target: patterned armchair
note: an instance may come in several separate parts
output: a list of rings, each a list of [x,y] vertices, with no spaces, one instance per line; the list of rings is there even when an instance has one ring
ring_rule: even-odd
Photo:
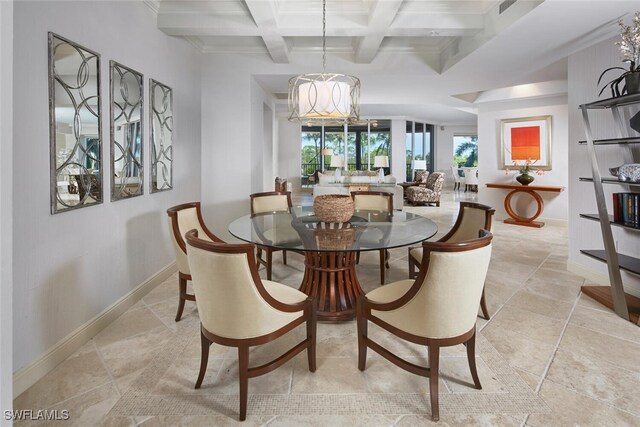
[[[407,188],[406,192],[407,196],[407,200],[415,206],[419,203],[430,204],[432,203],[439,207],[440,205],[440,197],[444,181],[445,174],[441,172],[434,172],[429,175],[425,186],[416,186]]]

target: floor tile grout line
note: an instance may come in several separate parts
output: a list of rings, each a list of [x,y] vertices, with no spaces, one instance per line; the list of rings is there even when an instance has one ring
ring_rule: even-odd
[[[115,388],[118,395],[119,399],[122,398],[123,394],[120,389],[112,373],[105,360],[94,339],[91,340],[91,341],[100,361],[107,373]]]
[[[65,399],[63,401],[57,402],[49,406],[47,409],[51,409],[55,407],[55,406],[59,406],[74,399],[96,390],[105,386],[106,385],[111,384],[109,383],[111,382],[107,381],[90,389],[72,396]]]
[[[144,304],[161,323],[164,326],[170,331],[173,333],[177,333],[170,327],[170,325],[165,322],[153,308],[153,307],[144,302]],[[176,322],[172,324],[177,327]],[[160,303],[165,301],[161,301],[157,303]],[[168,297],[167,300],[169,299]]]
[[[577,306],[580,299],[580,295],[578,295],[575,300],[571,310],[569,314],[561,331],[553,351],[537,385],[534,391],[535,394],[538,395],[547,376],[551,366],[559,349],[561,343],[570,322],[570,320]],[[526,424],[531,414],[527,414],[521,426],[522,427],[526,426]]]
[[[484,325],[480,327],[479,332],[482,332],[492,321],[496,316],[514,297],[519,291],[523,289],[526,284],[540,268],[546,261],[552,254],[548,254],[542,261],[523,282],[513,293],[496,311],[491,317]]]

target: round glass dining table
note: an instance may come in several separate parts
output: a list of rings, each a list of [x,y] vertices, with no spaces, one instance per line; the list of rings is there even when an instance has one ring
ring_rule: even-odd
[[[355,318],[356,297],[363,294],[356,273],[356,256],[359,251],[389,249],[418,243],[435,235],[438,227],[432,220],[415,214],[401,211],[391,213],[363,210],[356,210],[349,222],[338,224],[320,222],[310,207],[292,207],[290,212],[277,212],[261,214],[253,216],[247,215],[237,219],[230,224],[229,231],[232,235],[241,240],[272,248],[302,252],[305,258],[305,271],[299,290],[316,299],[318,320],[349,320]]]

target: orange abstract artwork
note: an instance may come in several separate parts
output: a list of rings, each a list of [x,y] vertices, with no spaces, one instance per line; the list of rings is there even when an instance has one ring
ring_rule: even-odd
[[[519,127],[511,129],[511,159],[515,161],[518,160],[532,160],[530,161],[540,160],[541,156],[541,151],[540,126],[530,126],[528,127]]]

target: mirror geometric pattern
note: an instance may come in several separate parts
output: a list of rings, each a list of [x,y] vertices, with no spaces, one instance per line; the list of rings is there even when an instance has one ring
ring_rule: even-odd
[[[173,129],[172,89],[163,84],[151,79],[150,82],[150,90],[151,118],[152,122],[151,133],[151,192],[155,192],[173,189],[172,176],[172,127]]]
[[[111,93],[111,160],[112,164],[111,179],[111,197],[112,201],[143,195],[142,131],[143,127],[143,75],[114,61],[110,61]]]
[[[102,174],[100,98],[100,58],[98,54],[50,32],[49,35],[49,83],[51,171],[51,214],[101,203],[103,199],[102,186]]]

